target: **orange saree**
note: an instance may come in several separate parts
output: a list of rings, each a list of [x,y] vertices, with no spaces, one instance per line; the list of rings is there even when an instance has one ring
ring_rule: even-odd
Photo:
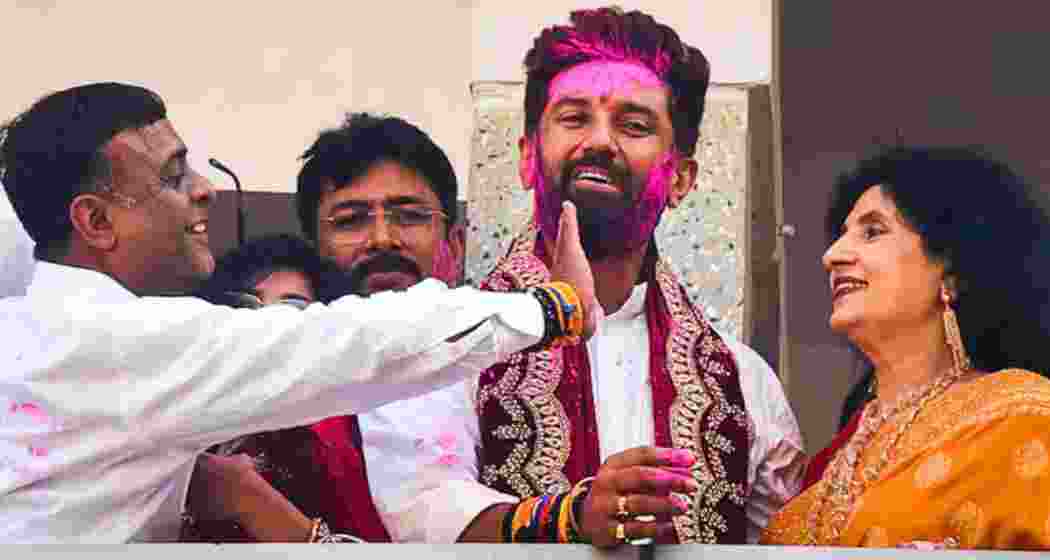
[[[953,386],[926,404],[893,448],[888,450],[903,414],[891,418],[860,453],[854,479],[888,457],[882,472],[858,495],[851,495],[852,484],[836,492],[826,476],[790,502],[772,518],[762,538],[763,544],[880,547],[893,547],[917,541],[933,542],[951,547],[1001,549],[1050,549],[1050,380],[1023,370],[1004,370]]]

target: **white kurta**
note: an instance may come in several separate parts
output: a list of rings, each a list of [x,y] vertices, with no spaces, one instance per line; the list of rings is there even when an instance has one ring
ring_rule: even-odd
[[[425,281],[402,293],[382,293],[367,299],[349,296],[327,305],[315,304],[303,311],[284,305],[254,311],[217,306],[192,298],[138,298],[106,275],[90,270],[39,262],[26,297],[0,300],[0,327],[7,342],[4,366],[0,371],[0,542],[109,542],[174,540],[178,534],[183,502],[196,455],[209,446],[239,435],[307,424],[332,416],[357,413],[460,381],[538,341],[544,328],[540,305],[529,295],[480,292],[469,288],[451,290],[436,280]],[[444,342],[449,336],[479,326],[453,344]]]
[[[378,510],[394,541],[453,542],[478,514],[495,503],[518,502],[517,497],[499,493],[479,483],[475,449],[480,443],[478,420],[473,404],[473,383],[466,383],[404,403],[394,403],[360,416],[371,490]],[[655,435],[649,374],[649,342],[644,309],[646,284],[637,285],[626,303],[616,312],[605,317],[588,347],[602,460],[629,448],[654,444]],[[755,543],[771,515],[799,491],[806,462],[799,427],[776,375],[761,357],[749,347],[721,333],[737,362],[743,397],[757,436],[749,454],[748,482],[750,493],[746,507],[748,541]]]

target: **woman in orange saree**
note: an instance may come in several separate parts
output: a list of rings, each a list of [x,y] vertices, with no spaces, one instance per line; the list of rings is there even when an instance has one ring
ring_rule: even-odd
[[[864,405],[855,431],[835,453],[818,481],[773,517],[763,536],[763,543],[832,546],[1028,549],[1050,549],[1050,381],[1038,374],[1050,373],[1050,259],[1050,219],[1034,191],[1006,166],[970,150],[943,148],[897,148],[867,160],[838,181],[827,222],[833,243],[824,256],[832,294],[830,325],[860,349],[873,366],[876,380],[875,398]]]

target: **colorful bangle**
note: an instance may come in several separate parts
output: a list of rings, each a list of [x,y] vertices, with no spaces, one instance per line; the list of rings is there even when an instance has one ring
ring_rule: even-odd
[[[584,324],[582,304],[576,291],[569,284],[562,282],[552,282],[546,286],[550,291],[554,293],[564,314],[565,335],[572,337],[582,337]]]
[[[500,529],[502,540],[509,543],[531,542],[536,543],[585,543],[590,542],[581,537],[575,518],[580,515],[578,509],[583,501],[580,496],[586,496],[589,487],[583,484],[592,481],[593,477],[583,481],[575,486],[572,491],[555,495],[546,494],[523,499],[503,516]]]
[[[538,300],[543,310],[545,329],[544,335],[538,346],[548,348],[555,348],[578,344],[583,334],[584,321],[581,302],[575,290],[565,282],[552,282],[530,287],[526,291]]]

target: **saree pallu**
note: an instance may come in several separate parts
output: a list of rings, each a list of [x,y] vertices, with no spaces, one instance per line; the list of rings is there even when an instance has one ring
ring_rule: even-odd
[[[927,404],[889,452],[886,466],[859,496],[850,497],[854,506],[837,520],[824,497],[828,475],[786,505],[771,521],[762,538],[762,544],[873,547],[893,547],[919,540],[964,548],[1003,549],[1050,549],[1050,380],[1023,370],[1002,370],[953,387]],[[855,476],[878,465],[907,413],[887,421],[860,456]],[[833,528],[841,531],[835,539]]]

